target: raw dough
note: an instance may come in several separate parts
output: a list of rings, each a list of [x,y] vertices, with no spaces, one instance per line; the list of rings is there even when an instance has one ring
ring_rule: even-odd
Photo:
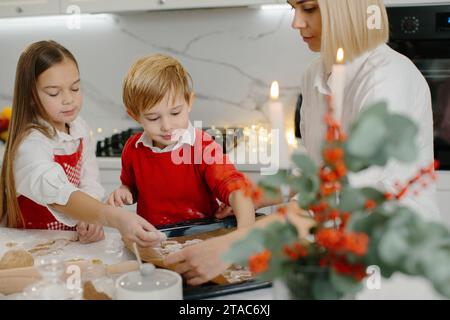
[[[86,300],[113,300],[110,296],[103,292],[99,292],[91,281],[88,281],[84,283],[83,290],[83,298]]]
[[[43,256],[60,252],[64,249],[63,248],[70,244],[73,240],[63,239],[55,239],[46,242],[35,245],[32,249],[28,250],[28,252],[34,256]]]
[[[196,244],[205,240],[201,239],[193,238],[187,240],[187,237],[177,238],[179,239],[174,238],[161,242],[160,246],[152,248],[140,248],[141,255],[144,261],[150,262],[161,267],[168,267],[160,263],[164,257],[172,253],[177,252],[188,246]],[[254,280],[254,276],[247,268],[234,264],[233,264],[223,273],[212,281],[222,285],[226,283],[231,284],[240,283],[245,281]]]
[[[34,260],[32,255],[26,251],[22,250],[11,250],[5,253],[0,261],[0,269],[7,269],[16,268],[29,267],[34,265]]]
[[[6,247],[11,248],[18,245],[16,244],[18,243],[12,242],[8,242],[7,244],[6,242]]]

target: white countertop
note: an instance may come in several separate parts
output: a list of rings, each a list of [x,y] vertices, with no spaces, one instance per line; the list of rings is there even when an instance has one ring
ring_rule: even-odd
[[[76,259],[84,259],[88,260],[97,259],[101,260],[104,264],[112,264],[135,259],[134,255],[125,248],[120,239],[120,234],[113,229],[105,228],[106,239],[100,242],[89,244],[81,244],[78,242],[73,242],[59,249],[53,254],[65,260]],[[366,289],[357,295],[356,299],[380,300],[401,299],[423,299],[427,300],[434,299],[443,299],[425,280],[404,276],[399,274],[388,280],[382,278],[380,290],[372,290]],[[74,232],[66,231],[26,230],[21,230],[5,228],[0,228],[0,256],[10,249],[6,244],[13,242],[17,244],[14,248],[29,249],[39,243],[47,242],[56,239],[73,239]],[[272,300],[276,298],[272,288],[265,288],[241,293],[233,294],[212,298],[212,300]]]

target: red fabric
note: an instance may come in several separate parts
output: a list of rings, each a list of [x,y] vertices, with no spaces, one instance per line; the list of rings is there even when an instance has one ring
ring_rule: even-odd
[[[226,162],[229,158],[224,155],[220,146],[207,134],[197,129],[194,146],[186,145],[172,152],[156,153],[141,143],[136,148],[135,145],[143,133],[132,136],[127,142],[122,153],[122,168],[121,179],[122,183],[130,188],[137,199],[137,213],[156,226],[176,223],[208,217],[212,217],[218,208],[217,198],[228,205],[229,195],[238,188],[236,182],[245,181],[245,177],[235,169],[234,165]],[[172,154],[178,160],[183,159],[186,161],[177,164],[172,161]],[[216,163],[211,162],[215,159]]]
[[[62,230],[75,230],[75,227],[70,227],[63,224],[56,220],[50,211],[46,207],[39,204],[24,196],[19,196],[18,199],[20,209],[25,223],[18,228],[35,229]],[[80,182],[82,158],[83,142],[81,138],[80,144],[76,152],[70,155],[54,155],[54,161],[61,165],[69,180],[74,186],[79,187]]]

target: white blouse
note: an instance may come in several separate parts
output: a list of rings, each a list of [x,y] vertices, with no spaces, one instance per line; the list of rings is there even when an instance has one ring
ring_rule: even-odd
[[[14,174],[17,196],[22,195],[41,205],[46,206],[58,221],[69,226],[75,226],[78,222],[48,207],[52,204],[66,205],[72,192],[80,190],[101,201],[105,198],[105,192],[100,183],[100,175],[95,155],[95,144],[90,135],[90,130],[87,124],[80,116],[70,124],[70,134],[58,131],[54,138],[50,139],[38,131],[33,129],[27,137],[23,140],[18,149],[14,162]],[[83,138],[82,165],[79,189],[70,183],[63,168],[53,160],[53,155],[69,155],[76,152],[80,143],[80,138]]]
[[[359,57],[354,61],[347,65],[344,102],[341,122],[344,129],[347,133],[350,125],[364,108],[382,100],[387,101],[390,111],[410,116],[420,127],[417,139],[419,153],[417,162],[407,165],[391,160],[385,168],[372,168],[350,176],[351,183],[356,186],[372,186],[383,189],[388,192],[396,192],[395,182],[404,183],[414,176],[420,168],[427,166],[433,162],[433,127],[432,106],[430,90],[424,77],[409,59],[384,44],[377,48]],[[325,125],[323,119],[327,106],[325,96],[331,94],[330,85],[333,75],[329,77],[325,74],[322,62],[319,57],[309,68],[304,75],[302,83],[303,104],[301,110],[301,120],[300,127],[303,145],[308,153],[317,163],[321,162],[321,149],[325,132]],[[409,194],[403,199],[404,204],[409,206],[421,215],[434,220],[440,219],[439,211],[435,197],[435,185],[431,184],[428,188],[421,192],[419,196]]]

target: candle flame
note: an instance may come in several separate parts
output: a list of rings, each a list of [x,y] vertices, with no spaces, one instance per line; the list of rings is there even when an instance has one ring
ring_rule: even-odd
[[[339,48],[337,52],[337,62],[339,63],[343,63],[344,61],[344,52],[343,48]]]
[[[279,85],[277,81],[272,82],[272,83],[270,91],[271,99],[278,99],[279,97]]]
[[[286,138],[289,145],[293,147],[297,147],[297,142],[295,134],[295,130],[293,128],[289,128],[286,133]]]

